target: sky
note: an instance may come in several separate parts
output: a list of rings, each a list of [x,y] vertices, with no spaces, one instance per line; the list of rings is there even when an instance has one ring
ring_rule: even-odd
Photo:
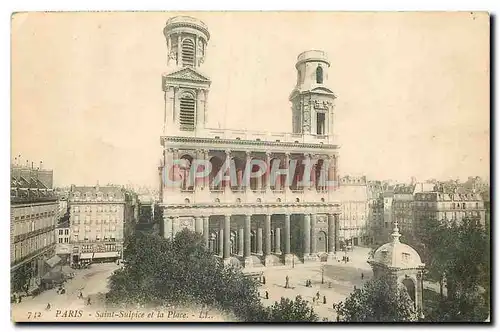
[[[199,70],[212,80],[209,96],[209,127],[272,131],[291,131],[292,121],[289,95],[296,83],[295,63],[298,54],[308,49],[320,49],[327,52],[331,65],[328,71],[330,87],[337,96],[335,108],[335,130],[340,146],[340,175],[366,175],[368,179],[423,180],[432,178],[446,180],[474,176],[489,177],[489,18],[483,13],[363,13],[299,12],[239,13],[196,12],[181,14],[194,16],[207,23],[210,35],[205,62]],[[24,163],[43,161],[44,167],[53,169],[55,185],[108,183],[158,186],[157,168],[161,155],[160,139],[163,117],[163,94],[161,88],[161,75],[173,69],[167,67],[167,49],[163,29],[168,18],[180,14],[173,12],[127,13],[23,13],[12,16],[12,60],[11,161],[19,154]]]

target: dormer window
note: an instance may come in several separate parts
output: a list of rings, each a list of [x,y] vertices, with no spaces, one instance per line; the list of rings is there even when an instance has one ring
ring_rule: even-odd
[[[316,83],[319,84],[323,84],[323,70],[321,66],[318,66],[316,70]]]

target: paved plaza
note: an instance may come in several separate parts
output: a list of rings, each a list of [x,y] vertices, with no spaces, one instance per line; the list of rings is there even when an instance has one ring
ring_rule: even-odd
[[[75,277],[69,280],[64,283],[66,294],[57,294],[57,288],[47,290],[34,297],[24,297],[21,303],[13,303],[11,308],[12,312],[12,317],[26,320],[27,317],[21,317],[18,315],[27,315],[28,312],[33,312],[38,311],[44,313],[45,316],[53,316],[56,309],[64,310],[69,309],[75,310],[85,308],[87,299],[90,296],[92,304],[96,301],[99,294],[108,292],[108,279],[119,266],[115,263],[103,263],[101,264],[93,264],[88,269],[74,270]],[[84,299],[77,298],[81,290]],[[49,311],[45,310],[49,302],[51,307]]]
[[[321,319],[335,320],[337,314],[333,309],[332,304],[342,301],[354,290],[354,287],[362,287],[363,283],[372,277],[372,271],[367,261],[370,248],[355,247],[353,251],[348,252],[349,262],[319,263],[296,264],[295,267],[276,267],[270,268],[252,269],[252,271],[262,271],[267,283],[260,286],[260,293],[262,301],[264,305],[271,305],[276,301],[280,301],[281,297],[285,297],[293,299],[298,295],[313,304],[315,312],[319,315]],[[285,288],[286,276],[289,276],[289,284],[290,288]],[[319,301],[314,302],[313,299],[319,291],[320,295]],[[312,283],[312,287],[306,287],[306,280],[310,279]],[[268,291],[269,299],[265,299],[265,292]],[[324,296],[326,297],[326,304],[323,304]],[[363,273],[363,279],[360,277]]]

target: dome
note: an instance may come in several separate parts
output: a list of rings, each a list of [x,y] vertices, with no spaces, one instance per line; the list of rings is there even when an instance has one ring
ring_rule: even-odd
[[[191,33],[199,35],[203,37],[207,43],[210,38],[210,36],[207,25],[202,21],[198,19],[192,17],[186,16],[178,16],[170,18],[168,21],[167,19],[166,25],[164,31],[165,36],[168,37],[168,35],[176,33]]]
[[[411,247],[399,241],[400,234],[396,222],[393,233],[391,235],[393,239],[392,242],[387,243],[378,248],[375,252],[372,259],[368,261],[371,264],[384,266],[390,268],[408,269],[417,268],[421,268],[426,265],[422,263],[419,253]]]
[[[309,51],[305,51],[298,55],[297,60],[296,67],[297,67],[304,62],[323,62],[329,66],[330,66],[330,63],[328,59],[326,52],[319,50],[307,50]]]

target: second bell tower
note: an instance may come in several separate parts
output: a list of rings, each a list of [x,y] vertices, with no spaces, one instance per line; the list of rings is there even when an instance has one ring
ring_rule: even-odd
[[[333,114],[335,95],[328,87],[328,70],[330,65],[325,52],[317,50],[310,50],[302,53],[298,56],[296,65],[297,73],[297,83],[289,98],[292,103],[292,121],[293,133],[323,137],[333,136]]]

